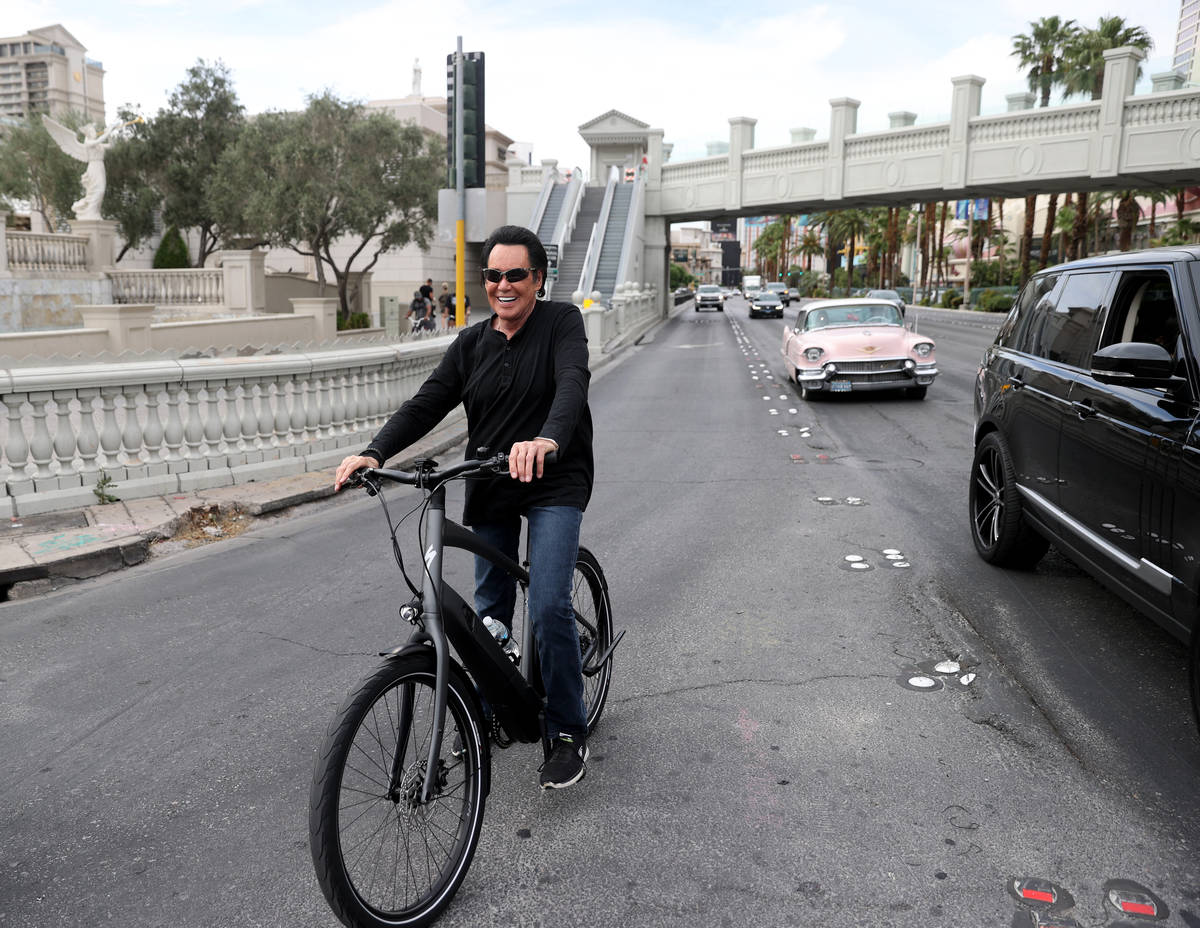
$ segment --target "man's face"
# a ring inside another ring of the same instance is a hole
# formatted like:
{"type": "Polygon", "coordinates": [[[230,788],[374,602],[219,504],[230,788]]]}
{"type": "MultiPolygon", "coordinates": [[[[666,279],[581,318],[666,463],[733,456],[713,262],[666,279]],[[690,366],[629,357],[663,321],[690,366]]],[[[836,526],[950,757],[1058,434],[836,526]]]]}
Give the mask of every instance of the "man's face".
{"type": "MultiPolygon", "coordinates": [[[[536,294],[541,282],[541,274],[535,271],[516,283],[511,283],[504,277],[497,283],[485,282],[484,286],[492,310],[509,326],[520,325],[532,311],[536,302],[536,294]]],[[[530,262],[527,247],[517,245],[495,245],[489,255],[488,267],[500,271],[530,267],[530,262]]]]}

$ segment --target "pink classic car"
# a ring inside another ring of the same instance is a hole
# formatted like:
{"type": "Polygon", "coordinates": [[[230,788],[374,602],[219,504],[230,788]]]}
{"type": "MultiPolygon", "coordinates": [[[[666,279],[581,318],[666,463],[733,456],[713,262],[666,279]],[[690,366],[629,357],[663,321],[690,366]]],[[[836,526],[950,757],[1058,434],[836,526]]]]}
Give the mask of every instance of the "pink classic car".
{"type": "Polygon", "coordinates": [[[893,302],[877,299],[835,299],[809,302],[801,308],[794,327],[785,327],[782,351],[787,360],[789,375],[795,379],[805,400],[810,399],[815,392],[855,392],[867,390],[904,390],[910,396],[921,400],[937,374],[934,340],[905,329],[903,317],[893,302]]]}

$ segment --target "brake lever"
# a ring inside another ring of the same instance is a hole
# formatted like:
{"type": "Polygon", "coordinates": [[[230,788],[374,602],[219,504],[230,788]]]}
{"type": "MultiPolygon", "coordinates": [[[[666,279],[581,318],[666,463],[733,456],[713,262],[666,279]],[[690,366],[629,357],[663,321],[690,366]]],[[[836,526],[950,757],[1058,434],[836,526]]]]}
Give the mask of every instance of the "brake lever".
{"type": "Polygon", "coordinates": [[[371,477],[371,468],[364,468],[352,473],[346,480],[346,485],[352,488],[361,488],[365,489],[368,495],[372,497],[378,494],[380,487],[379,481],[371,477]]]}

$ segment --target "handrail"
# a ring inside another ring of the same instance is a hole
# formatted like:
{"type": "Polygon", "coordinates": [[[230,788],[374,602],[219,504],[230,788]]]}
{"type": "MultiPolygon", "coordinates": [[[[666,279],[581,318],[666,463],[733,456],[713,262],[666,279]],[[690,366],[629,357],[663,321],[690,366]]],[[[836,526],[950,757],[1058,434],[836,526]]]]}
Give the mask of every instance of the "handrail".
{"type": "Polygon", "coordinates": [[[546,210],[553,188],[558,178],[557,168],[544,176],[542,188],[532,214],[529,228],[536,233],[546,210]]]}
{"type": "MultiPolygon", "coordinates": [[[[551,240],[557,246],[560,264],[565,253],[566,245],[570,242],[576,223],[583,198],[582,194],[584,187],[581,169],[576,167],[572,173],[565,192],[563,201],[551,240]]],[[[551,298],[556,280],[551,280],[546,283],[546,299],[551,298]]]]}
{"type": "Polygon", "coordinates": [[[628,275],[628,268],[633,256],[636,241],[639,237],[639,226],[644,226],[644,217],[641,213],[645,182],[644,176],[639,176],[636,181],[630,198],[629,209],[625,232],[622,241],[620,257],[618,262],[616,278],[613,284],[618,285],[626,282],[628,275]]]}
{"type": "Polygon", "coordinates": [[[610,169],[601,209],[589,240],[589,245],[581,275],[578,289],[584,293],[585,297],[590,293],[594,285],[604,235],[615,194],[615,188],[619,178],[618,166],[612,165],[610,169]]]}

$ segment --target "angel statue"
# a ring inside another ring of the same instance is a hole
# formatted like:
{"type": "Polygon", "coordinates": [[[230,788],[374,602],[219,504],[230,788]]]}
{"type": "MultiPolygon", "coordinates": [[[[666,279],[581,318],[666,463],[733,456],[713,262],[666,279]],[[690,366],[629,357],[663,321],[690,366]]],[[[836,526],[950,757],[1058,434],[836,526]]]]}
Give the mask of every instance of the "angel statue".
{"type": "Polygon", "coordinates": [[[141,117],[130,122],[110,127],[98,136],[95,125],[90,123],[83,127],[84,141],[79,140],[76,132],[62,125],[47,115],[42,115],[43,123],[60,149],[70,156],[87,164],[82,180],[84,191],[83,197],[71,205],[76,220],[101,220],[100,210],[106,187],[106,175],[104,165],[104,154],[110,146],[107,141],[115,131],[141,121],[141,117]]]}

